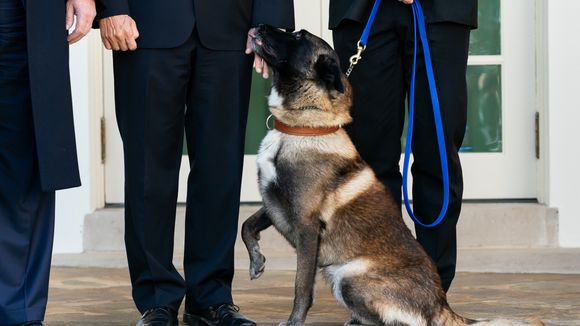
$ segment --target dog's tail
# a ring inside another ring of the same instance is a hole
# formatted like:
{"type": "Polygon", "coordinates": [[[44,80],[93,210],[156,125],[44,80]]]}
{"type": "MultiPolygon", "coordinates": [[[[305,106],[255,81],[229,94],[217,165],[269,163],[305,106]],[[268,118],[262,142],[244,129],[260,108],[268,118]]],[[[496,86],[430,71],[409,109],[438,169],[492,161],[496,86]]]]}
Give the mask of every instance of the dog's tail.
{"type": "Polygon", "coordinates": [[[486,320],[476,321],[472,321],[473,323],[465,325],[486,326],[542,326],[546,325],[538,318],[533,318],[526,321],[518,321],[502,319],[486,320]]]}
{"type": "Polygon", "coordinates": [[[520,321],[503,319],[481,320],[474,320],[463,317],[459,315],[452,311],[450,307],[445,307],[439,315],[435,319],[434,325],[441,326],[463,326],[467,325],[480,326],[543,326],[545,325],[540,319],[536,318],[529,319],[528,321],[520,321]]]}

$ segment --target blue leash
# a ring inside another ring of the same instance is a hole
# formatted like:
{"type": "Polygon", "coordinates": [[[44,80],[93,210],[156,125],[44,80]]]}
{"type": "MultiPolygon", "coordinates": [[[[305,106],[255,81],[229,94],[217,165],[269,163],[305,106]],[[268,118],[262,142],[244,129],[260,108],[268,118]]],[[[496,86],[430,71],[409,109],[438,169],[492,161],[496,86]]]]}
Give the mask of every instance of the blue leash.
{"type": "MultiPolygon", "coordinates": [[[[426,32],[423,10],[418,0],[414,0],[412,4],[414,35],[414,45],[413,64],[409,98],[409,110],[408,127],[406,139],[403,172],[403,193],[405,206],[410,216],[417,224],[427,228],[435,227],[443,220],[447,211],[449,202],[449,176],[445,142],[439,102],[435,81],[429,47],[426,32]],[[434,116],[438,146],[440,157],[440,162],[442,169],[444,195],[442,208],[436,220],[430,224],[424,224],[416,217],[412,209],[409,201],[408,188],[408,177],[410,156],[412,149],[412,140],[414,121],[415,95],[415,89],[417,58],[417,30],[419,33],[420,40],[423,46],[423,50],[425,63],[434,116]]],[[[357,53],[350,58],[350,66],[345,75],[349,76],[355,66],[361,58],[362,54],[366,48],[371,28],[380,4],[381,0],[376,0],[362,35],[357,45],[357,53]]]]}

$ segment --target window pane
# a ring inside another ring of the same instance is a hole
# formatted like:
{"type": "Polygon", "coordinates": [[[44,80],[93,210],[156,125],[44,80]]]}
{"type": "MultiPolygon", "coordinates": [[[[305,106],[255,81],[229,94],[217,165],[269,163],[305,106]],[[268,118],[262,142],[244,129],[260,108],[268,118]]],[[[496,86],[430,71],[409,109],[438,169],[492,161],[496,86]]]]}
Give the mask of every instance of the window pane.
{"type": "Polygon", "coordinates": [[[478,4],[479,8],[478,17],[478,29],[472,31],[470,39],[470,55],[497,55],[501,54],[500,19],[500,0],[480,0],[478,4]]]}
{"type": "Polygon", "coordinates": [[[267,103],[267,95],[269,94],[271,86],[271,80],[265,80],[257,73],[253,72],[252,81],[252,87],[250,101],[245,143],[245,155],[253,155],[257,154],[261,140],[265,135],[267,131],[265,122],[269,114],[267,103]]]}
{"type": "MultiPolygon", "coordinates": [[[[502,152],[501,90],[501,65],[483,65],[481,66],[468,66],[467,78],[469,102],[468,107],[468,120],[465,137],[461,152],[502,152]]],[[[245,155],[256,155],[260,142],[267,132],[265,121],[269,114],[267,107],[267,95],[270,89],[271,81],[263,79],[254,72],[247,127],[245,155]]],[[[402,136],[402,146],[404,146],[405,136],[405,131],[402,136]]],[[[186,154],[185,143],[183,154],[186,154]]]]}
{"type": "Polygon", "coordinates": [[[467,71],[468,93],[468,122],[465,137],[461,151],[466,152],[502,152],[502,125],[501,102],[501,65],[483,65],[481,66],[469,66],[467,71]]]}

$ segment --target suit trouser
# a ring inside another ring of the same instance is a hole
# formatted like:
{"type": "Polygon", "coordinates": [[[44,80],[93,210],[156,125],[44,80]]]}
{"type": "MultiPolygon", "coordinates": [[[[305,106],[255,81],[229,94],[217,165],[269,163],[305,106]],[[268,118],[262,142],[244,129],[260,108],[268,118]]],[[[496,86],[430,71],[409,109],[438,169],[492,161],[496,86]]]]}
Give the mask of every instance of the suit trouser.
{"type": "MultiPolygon", "coordinates": [[[[352,113],[354,122],[346,128],[363,158],[373,167],[379,178],[390,190],[401,206],[401,176],[399,164],[401,152],[401,136],[404,128],[405,110],[405,101],[408,91],[412,65],[413,43],[413,33],[411,7],[395,1],[385,1],[381,5],[363,58],[355,68],[350,77],[353,88],[354,98],[352,113]]],[[[435,228],[426,228],[416,225],[417,239],[437,265],[444,289],[448,290],[455,274],[457,254],[456,227],[460,212],[463,189],[462,172],[458,152],[465,134],[467,107],[466,70],[470,30],[468,26],[451,23],[436,23],[426,26],[440,102],[449,167],[450,183],[450,199],[449,208],[443,222],[435,228]]],[[[416,215],[425,223],[431,223],[438,215],[442,205],[443,191],[441,170],[432,109],[421,46],[418,46],[418,63],[416,83],[415,121],[413,143],[414,162],[411,169],[413,177],[413,204],[416,215]]],[[[334,43],[344,70],[348,67],[350,56],[356,52],[356,45],[364,26],[357,22],[347,21],[334,30],[334,43]]]]}
{"type": "Polygon", "coordinates": [[[37,164],[28,73],[28,57],[26,47],[26,30],[25,13],[20,0],[0,0],[0,172],[0,325],[7,325],[43,319],[47,302],[48,286],[54,227],[54,192],[42,192],[37,164]]]}
{"type": "Polygon", "coordinates": [[[117,120],[123,142],[125,165],[125,240],[135,303],[141,312],[157,306],[167,306],[176,310],[186,294],[186,309],[203,309],[215,304],[232,302],[231,286],[234,270],[234,244],[236,238],[243,156],[243,148],[250,89],[251,58],[240,51],[215,51],[202,47],[196,31],[192,36],[180,47],[168,49],[139,49],[133,52],[114,52],[114,64],[117,120]],[[184,280],[172,263],[178,181],[185,127],[187,147],[191,169],[188,177],[185,234],[184,280]]]}

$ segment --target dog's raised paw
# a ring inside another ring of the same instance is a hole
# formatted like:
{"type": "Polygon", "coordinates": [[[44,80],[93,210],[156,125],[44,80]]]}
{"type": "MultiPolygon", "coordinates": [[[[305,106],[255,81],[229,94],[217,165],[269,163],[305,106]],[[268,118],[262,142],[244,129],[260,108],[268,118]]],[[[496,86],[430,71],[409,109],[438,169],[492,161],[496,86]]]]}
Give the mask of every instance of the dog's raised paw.
{"type": "Polygon", "coordinates": [[[250,276],[251,280],[254,280],[260,277],[263,273],[265,269],[265,263],[266,259],[262,254],[258,254],[258,256],[254,258],[252,258],[250,266],[250,276]]]}

